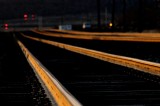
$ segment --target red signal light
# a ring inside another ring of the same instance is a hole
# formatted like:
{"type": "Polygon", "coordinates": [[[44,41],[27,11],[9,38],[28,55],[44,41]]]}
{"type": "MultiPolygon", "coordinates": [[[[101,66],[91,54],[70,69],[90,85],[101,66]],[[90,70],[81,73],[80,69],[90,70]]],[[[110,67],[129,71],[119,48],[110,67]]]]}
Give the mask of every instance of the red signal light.
{"type": "Polygon", "coordinates": [[[24,19],[25,21],[28,20],[28,15],[26,14],[24,14],[24,19]]]}
{"type": "Polygon", "coordinates": [[[4,25],[4,29],[7,30],[8,30],[8,26],[9,26],[6,22],[4,25]]]}
{"type": "Polygon", "coordinates": [[[28,15],[26,14],[24,14],[24,18],[28,18],[28,15]]]}
{"type": "Polygon", "coordinates": [[[5,27],[8,27],[8,24],[4,24],[5,27]]]}
{"type": "Polygon", "coordinates": [[[8,30],[8,27],[5,27],[5,30],[8,30]]]}

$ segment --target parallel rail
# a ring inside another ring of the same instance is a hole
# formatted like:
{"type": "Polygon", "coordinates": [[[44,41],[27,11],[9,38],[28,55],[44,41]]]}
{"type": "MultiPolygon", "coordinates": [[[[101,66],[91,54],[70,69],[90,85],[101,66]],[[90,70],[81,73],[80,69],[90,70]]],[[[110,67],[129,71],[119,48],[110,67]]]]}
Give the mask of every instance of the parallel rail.
{"type": "MultiPolygon", "coordinates": [[[[53,32],[57,33],[55,32],[62,33],[70,34],[77,35],[89,35],[93,36],[91,35],[104,36],[109,35],[124,36],[147,36],[145,37],[149,36],[153,36],[153,34],[154,34],[155,38],[156,36],[160,36],[160,33],[135,33],[136,32],[132,33],[130,33],[126,32],[128,33],[116,32],[88,32],[82,31],[68,30],[62,30],[50,28],[45,28],[41,31],[48,31],[53,32]]],[[[34,31],[39,31],[37,29],[33,29],[35,30],[31,30],[34,31]]]]}
{"type": "Polygon", "coordinates": [[[33,30],[33,32],[44,35],[54,37],[66,38],[79,39],[94,40],[98,40],[115,41],[123,41],[140,42],[160,42],[160,33],[94,33],[86,32],[70,31],[65,31],[61,30],[63,31],[55,30],[56,29],[52,30],[56,32],[47,32],[51,30],[48,29],[47,31],[43,30],[44,31],[33,30]],[[56,33],[57,32],[59,33],[56,33]]]}
{"type": "Polygon", "coordinates": [[[135,69],[146,73],[151,73],[149,74],[160,76],[160,64],[148,61],[146,61],[138,59],[128,57],[117,55],[107,53],[94,50],[84,48],[80,47],[78,47],[62,43],[51,41],[43,39],[32,37],[27,36],[23,34],[22,34],[24,37],[37,41],[48,44],[59,47],[60,48],[61,48],[74,52],[78,53],[92,57],[105,61],[116,64],[127,67],[135,69]]]}
{"type": "Polygon", "coordinates": [[[28,61],[32,67],[38,75],[42,80],[45,85],[50,93],[51,93],[51,95],[55,100],[58,105],[59,106],[81,106],[81,104],[66,90],[55,77],[51,76],[45,67],[35,58],[23,44],[18,39],[17,42],[25,55],[28,61]]]}

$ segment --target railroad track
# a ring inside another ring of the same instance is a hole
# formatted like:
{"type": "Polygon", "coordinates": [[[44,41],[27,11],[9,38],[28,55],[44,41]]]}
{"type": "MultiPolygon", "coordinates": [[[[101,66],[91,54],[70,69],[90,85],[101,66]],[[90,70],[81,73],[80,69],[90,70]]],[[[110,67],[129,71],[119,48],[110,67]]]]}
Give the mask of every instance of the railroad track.
{"type": "MultiPolygon", "coordinates": [[[[117,41],[111,41],[99,40],[95,40],[87,39],[89,40],[83,39],[76,39],[64,37],[65,38],[61,37],[45,36],[46,35],[39,34],[32,32],[25,32],[24,34],[31,36],[34,35],[33,37],[39,37],[37,38],[47,39],[63,43],[77,46],[86,48],[95,50],[109,53],[114,54],[121,55],[134,58],[138,58],[144,60],[155,62],[160,62],[159,58],[160,58],[159,54],[160,52],[158,48],[160,47],[160,43],[158,42],[141,42],[117,41]]],[[[54,33],[58,36],[59,36],[58,33],[54,33]]],[[[71,35],[74,36],[78,36],[76,35],[71,35]]]]}
{"type": "Polygon", "coordinates": [[[146,61],[138,59],[122,56],[106,53],[98,51],[88,49],[74,46],[70,45],[57,42],[47,40],[33,37],[31,37],[23,35],[24,37],[37,41],[48,44],[62,48],[68,50],[78,53],[92,57],[105,61],[110,62],[114,64],[116,64],[131,68],[142,71],[147,73],[151,73],[149,74],[160,76],[160,64],[148,61],[146,61]]]}
{"type": "MultiPolygon", "coordinates": [[[[134,70],[130,68],[123,67],[119,65],[115,65],[105,61],[100,61],[102,60],[92,58],[88,56],[77,54],[79,53],[74,53],[64,49],[61,49],[56,46],[49,45],[41,42],[29,39],[22,37],[21,39],[28,48],[28,49],[32,51],[34,55],[36,55],[39,60],[49,69],[51,73],[53,73],[58,80],[85,106],[114,106],[120,106],[124,105],[131,106],[135,105],[142,106],[157,106],[160,104],[159,99],[160,90],[159,92],[160,85],[157,83],[143,79],[133,75],[133,73],[136,73],[145,77],[145,74],[140,73],[139,74],[137,70],[134,70]]],[[[40,39],[38,40],[42,41],[44,40],[40,39]]]]}
{"type": "Polygon", "coordinates": [[[63,34],[78,35],[83,35],[94,36],[92,35],[97,36],[135,36],[139,37],[140,36],[147,37],[151,36],[149,37],[155,37],[160,36],[160,34],[158,33],[129,33],[125,32],[127,33],[115,32],[89,32],[81,31],[67,30],[61,30],[57,29],[47,28],[45,30],[45,28],[42,30],[34,29],[31,31],[36,32],[49,32],[62,34],[63,32],[63,34]]]}
{"type": "Polygon", "coordinates": [[[78,39],[89,40],[94,40],[111,41],[122,41],[139,42],[160,42],[160,33],[92,33],[86,32],[70,31],[63,31],[55,30],[54,28],[53,32],[49,30],[50,31],[43,31],[33,30],[33,32],[44,35],[53,37],[66,38],[78,39]]]}
{"type": "Polygon", "coordinates": [[[33,72],[33,71],[29,65],[26,61],[23,54],[15,41],[13,36],[8,33],[1,33],[0,40],[0,50],[1,48],[0,57],[0,100],[1,106],[7,106],[11,105],[18,106],[41,106],[39,105],[47,106],[51,106],[51,102],[50,101],[47,97],[42,87],[37,78],[33,72]]]}
{"type": "Polygon", "coordinates": [[[52,105],[65,106],[81,106],[81,104],[67,91],[55,77],[51,74],[50,73],[40,62],[40,61],[37,60],[24,45],[21,41],[17,40],[17,42],[21,48],[23,52],[26,57],[27,61],[29,62],[33,69],[35,73],[38,77],[41,83],[43,83],[44,87],[48,93],[49,96],[51,100],[53,99],[55,100],[55,104],[52,105]]]}

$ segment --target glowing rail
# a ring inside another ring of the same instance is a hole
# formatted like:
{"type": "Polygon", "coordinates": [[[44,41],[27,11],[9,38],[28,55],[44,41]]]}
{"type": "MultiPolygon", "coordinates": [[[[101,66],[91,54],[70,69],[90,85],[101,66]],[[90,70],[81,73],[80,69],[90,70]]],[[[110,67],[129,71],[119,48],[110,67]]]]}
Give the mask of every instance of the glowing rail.
{"type": "MultiPolygon", "coordinates": [[[[101,36],[106,35],[113,35],[126,36],[130,35],[131,36],[148,36],[152,35],[153,37],[153,34],[155,34],[155,36],[160,36],[160,33],[137,33],[133,32],[135,33],[130,33],[126,32],[128,33],[114,32],[88,32],[82,31],[68,30],[62,30],[50,28],[44,28],[43,31],[47,31],[54,32],[63,33],[77,35],[97,35],[101,36]]],[[[39,31],[37,29],[33,29],[32,31],[39,31]]]]}
{"type": "Polygon", "coordinates": [[[144,72],[159,76],[160,76],[160,64],[148,61],[146,61],[138,59],[128,57],[117,55],[107,53],[94,50],[84,48],[80,47],[78,47],[62,43],[46,40],[38,38],[26,36],[23,34],[22,34],[24,37],[37,41],[48,44],[71,51],[85,55],[99,59],[105,61],[116,64],[127,67],[131,68],[144,72]]]}
{"type": "Polygon", "coordinates": [[[51,76],[51,75],[47,69],[35,58],[23,44],[18,39],[17,42],[19,45],[21,49],[25,55],[28,61],[32,67],[33,69],[39,77],[40,77],[47,88],[51,95],[55,100],[58,105],[59,106],[81,106],[81,104],[66,90],[54,76],[51,76]]]}
{"type": "Polygon", "coordinates": [[[160,33],[97,33],[99,32],[95,33],[87,32],[74,31],[70,31],[62,30],[62,31],[54,29],[47,29],[49,30],[44,31],[46,30],[41,31],[37,30],[32,30],[33,32],[47,36],[55,37],[66,38],[79,39],[94,40],[98,40],[115,41],[124,41],[141,42],[160,42],[160,33]]]}

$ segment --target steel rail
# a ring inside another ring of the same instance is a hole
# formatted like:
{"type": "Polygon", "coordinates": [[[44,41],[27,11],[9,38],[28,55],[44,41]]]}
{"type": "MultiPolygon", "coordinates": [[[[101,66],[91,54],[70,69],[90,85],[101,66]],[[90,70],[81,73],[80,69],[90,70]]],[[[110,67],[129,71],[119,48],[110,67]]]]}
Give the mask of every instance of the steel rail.
{"type": "Polygon", "coordinates": [[[147,61],[139,59],[123,56],[111,54],[107,53],[94,50],[84,48],[71,45],[66,44],[53,41],[42,39],[34,37],[27,36],[23,34],[22,34],[24,37],[37,41],[51,45],[56,46],[60,48],[61,48],[74,52],[78,53],[92,57],[105,61],[115,64],[131,68],[147,73],[154,75],[160,76],[160,64],[158,63],[147,61]]]}
{"type": "Polygon", "coordinates": [[[160,33],[93,33],[87,34],[89,33],[84,34],[80,34],[83,32],[78,32],[79,34],[72,33],[66,34],[62,33],[65,31],[60,31],[60,33],[57,33],[45,31],[32,30],[33,32],[46,36],[54,37],[65,38],[79,39],[94,40],[112,41],[124,41],[139,42],[160,42],[160,33]]]}
{"type": "Polygon", "coordinates": [[[51,95],[55,100],[58,105],[59,106],[82,106],[79,102],[79,101],[75,100],[77,99],[73,97],[62,85],[54,76],[50,74],[48,70],[31,54],[29,50],[23,45],[21,41],[17,40],[17,42],[25,55],[28,61],[32,67],[38,75],[42,80],[47,88],[51,95]]]}
{"type": "Polygon", "coordinates": [[[73,35],[71,34],[76,35],[89,35],[94,36],[92,35],[101,36],[105,36],[109,35],[113,36],[117,35],[115,36],[138,36],[136,37],[140,36],[144,36],[147,37],[151,36],[154,37],[158,37],[159,36],[160,38],[160,33],[156,32],[157,33],[145,33],[131,32],[121,33],[123,32],[89,32],[81,31],[67,30],[62,30],[50,28],[44,28],[42,31],[35,29],[34,29],[31,31],[37,32],[41,31],[40,32],[46,32],[51,31],[49,32],[53,32],[57,33],[55,32],[60,33],[70,34],[73,35]]]}

